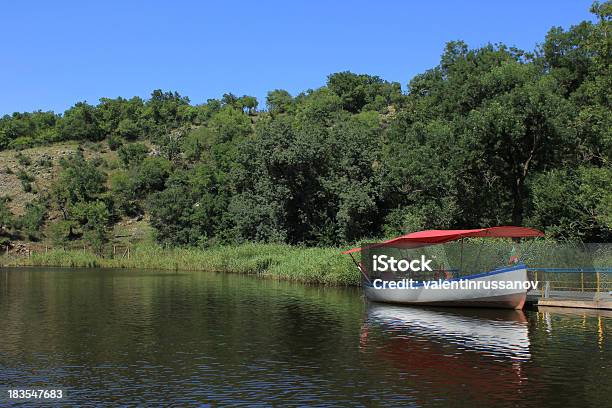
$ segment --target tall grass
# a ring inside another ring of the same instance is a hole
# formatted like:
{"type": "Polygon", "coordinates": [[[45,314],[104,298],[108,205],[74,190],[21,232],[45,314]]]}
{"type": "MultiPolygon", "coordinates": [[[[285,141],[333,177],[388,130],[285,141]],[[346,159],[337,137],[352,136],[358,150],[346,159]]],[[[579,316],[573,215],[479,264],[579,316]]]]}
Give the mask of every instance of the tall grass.
{"type": "Polygon", "coordinates": [[[30,258],[11,258],[3,262],[6,266],[35,266],[80,267],[131,268],[185,270],[252,274],[273,279],[297,281],[307,283],[330,285],[357,285],[361,282],[359,273],[348,257],[340,254],[341,248],[308,248],[279,244],[261,244],[250,243],[236,246],[222,246],[205,249],[183,248],[165,248],[155,245],[137,246],[130,251],[130,257],[104,258],[84,250],[51,250],[46,253],[34,253],[30,258]]]}
{"type": "MultiPolygon", "coordinates": [[[[251,274],[274,279],[329,285],[359,285],[361,280],[359,272],[348,256],[340,255],[341,248],[312,248],[292,246],[283,244],[262,244],[248,243],[243,245],[211,247],[207,249],[185,248],[164,248],[157,245],[142,245],[132,248],[129,259],[125,257],[110,258],[97,256],[90,252],[81,250],[52,250],[47,253],[35,253],[29,258],[0,258],[0,262],[7,266],[103,267],[114,268],[133,268],[206,271],[251,274]]],[[[548,240],[540,240],[527,244],[520,256],[530,267],[612,267],[612,250],[609,245],[600,247],[588,260],[581,251],[573,251],[571,246],[548,240]]],[[[509,258],[510,250],[515,243],[509,240],[468,239],[463,246],[463,265],[467,272],[481,272],[505,265],[509,258]]],[[[447,259],[450,266],[457,266],[459,261],[458,242],[436,246],[426,247],[429,256],[436,256],[438,260],[447,259]]],[[[575,284],[583,277],[578,273],[564,273],[558,277],[548,274],[552,279],[575,284]]],[[[612,276],[604,274],[599,278],[607,284],[612,276]]]]}

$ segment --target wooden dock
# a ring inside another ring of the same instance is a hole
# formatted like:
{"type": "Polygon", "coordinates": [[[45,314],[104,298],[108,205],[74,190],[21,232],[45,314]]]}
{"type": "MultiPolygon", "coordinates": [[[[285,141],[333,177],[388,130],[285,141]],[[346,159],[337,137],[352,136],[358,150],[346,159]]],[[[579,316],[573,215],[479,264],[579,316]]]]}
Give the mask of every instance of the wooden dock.
{"type": "Polygon", "coordinates": [[[567,291],[550,291],[545,297],[540,291],[530,291],[527,295],[527,305],[554,307],[577,308],[597,309],[612,310],[612,293],[608,292],[589,292],[567,291]]]}

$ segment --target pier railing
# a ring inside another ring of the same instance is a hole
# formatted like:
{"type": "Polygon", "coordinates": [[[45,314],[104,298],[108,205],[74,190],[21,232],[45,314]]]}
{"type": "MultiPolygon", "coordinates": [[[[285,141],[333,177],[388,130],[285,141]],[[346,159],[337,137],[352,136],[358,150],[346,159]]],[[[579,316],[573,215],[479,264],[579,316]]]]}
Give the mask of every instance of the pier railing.
{"type": "Polygon", "coordinates": [[[542,298],[567,297],[579,299],[591,299],[611,296],[612,292],[612,268],[528,268],[529,278],[538,283],[537,289],[530,291],[530,294],[537,295],[542,298]]]}

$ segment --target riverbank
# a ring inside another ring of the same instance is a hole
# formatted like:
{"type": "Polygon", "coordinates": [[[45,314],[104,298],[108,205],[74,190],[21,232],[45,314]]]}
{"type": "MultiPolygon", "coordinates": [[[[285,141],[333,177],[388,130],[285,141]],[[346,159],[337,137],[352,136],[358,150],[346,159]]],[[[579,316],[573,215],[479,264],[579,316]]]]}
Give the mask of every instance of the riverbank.
{"type": "Polygon", "coordinates": [[[29,257],[18,257],[0,258],[0,264],[6,266],[95,267],[182,270],[252,274],[267,278],[333,286],[355,286],[360,284],[360,274],[348,257],[340,254],[341,248],[309,248],[278,244],[262,244],[249,243],[235,246],[222,246],[205,249],[183,248],[163,248],[157,245],[137,246],[131,249],[129,257],[106,258],[98,256],[89,251],[56,249],[46,252],[34,253],[29,257]]]}

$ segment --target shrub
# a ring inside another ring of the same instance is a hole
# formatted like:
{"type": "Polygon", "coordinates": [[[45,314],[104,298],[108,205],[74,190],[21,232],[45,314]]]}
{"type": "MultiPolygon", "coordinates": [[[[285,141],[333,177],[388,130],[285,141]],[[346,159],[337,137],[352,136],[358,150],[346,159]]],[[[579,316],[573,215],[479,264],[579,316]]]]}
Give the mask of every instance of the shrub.
{"type": "Polygon", "coordinates": [[[128,168],[141,163],[148,154],[149,150],[144,144],[140,143],[134,143],[132,144],[125,145],[118,149],[118,155],[124,167],[128,168]]]}
{"type": "Polygon", "coordinates": [[[41,167],[45,167],[49,168],[53,166],[53,162],[51,158],[49,156],[43,155],[45,156],[41,156],[37,161],[37,165],[41,167]]]}
{"type": "Polygon", "coordinates": [[[72,229],[74,226],[74,222],[70,221],[62,220],[50,224],[48,231],[48,235],[51,240],[55,245],[64,247],[70,240],[72,233],[72,229]]]}
{"type": "Polygon", "coordinates": [[[8,146],[10,149],[19,150],[20,150],[32,147],[36,144],[34,140],[30,137],[24,137],[19,137],[11,141],[8,146]]]}
{"type": "Polygon", "coordinates": [[[40,202],[31,202],[26,204],[25,210],[26,210],[24,215],[19,218],[19,228],[25,233],[30,240],[38,240],[41,238],[40,229],[43,225],[47,214],[47,209],[45,204],[40,202]]]}
{"type": "Polygon", "coordinates": [[[7,204],[11,201],[11,198],[7,196],[0,196],[0,235],[6,235],[10,229],[14,226],[14,217],[7,204]]]}
{"type": "Polygon", "coordinates": [[[93,166],[98,167],[100,167],[106,164],[105,159],[99,156],[95,156],[97,157],[94,157],[90,160],[93,166]]]}
{"type": "Polygon", "coordinates": [[[15,157],[20,165],[27,167],[28,166],[31,164],[31,159],[27,156],[22,153],[23,152],[18,152],[15,156],[15,157]]]}
{"type": "Polygon", "coordinates": [[[112,135],[107,139],[108,145],[111,151],[114,151],[120,148],[123,144],[123,142],[120,136],[116,135],[112,135]]]}
{"type": "Polygon", "coordinates": [[[29,174],[22,169],[20,169],[17,174],[17,176],[21,182],[22,184],[23,190],[26,192],[32,192],[32,187],[31,183],[34,181],[34,177],[29,174]]]}

